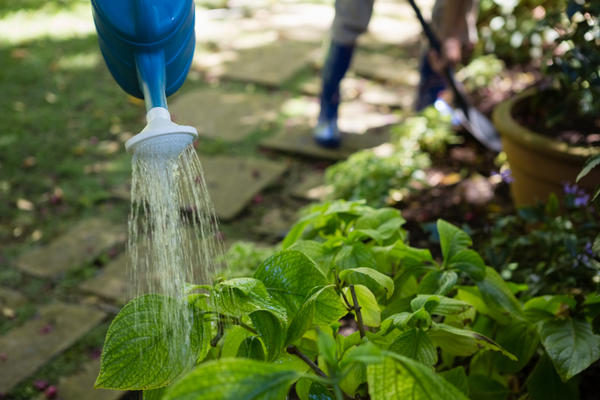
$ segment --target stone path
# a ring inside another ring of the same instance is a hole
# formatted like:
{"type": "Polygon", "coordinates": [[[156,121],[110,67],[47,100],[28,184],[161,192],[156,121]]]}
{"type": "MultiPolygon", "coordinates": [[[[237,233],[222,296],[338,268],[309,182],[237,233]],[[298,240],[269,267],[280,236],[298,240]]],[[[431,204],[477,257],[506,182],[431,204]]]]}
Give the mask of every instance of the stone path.
{"type": "Polygon", "coordinates": [[[48,245],[23,254],[17,261],[17,267],[23,271],[36,277],[49,278],[55,278],[92,260],[109,248],[125,241],[125,233],[126,225],[116,225],[99,218],[83,221],[48,245]]]}
{"type": "MultiPolygon", "coordinates": [[[[205,171],[206,183],[224,230],[236,238],[256,242],[258,236],[272,243],[283,236],[293,223],[301,206],[325,198],[331,190],[325,183],[322,170],[334,161],[344,159],[357,150],[377,146],[389,140],[389,126],[399,122],[397,109],[411,109],[418,80],[419,27],[408,4],[394,0],[377,0],[369,34],[361,36],[351,71],[343,83],[339,125],[344,134],[343,146],[336,150],[323,149],[313,142],[311,135],[319,111],[320,69],[327,47],[329,26],[334,15],[332,6],[292,0],[281,2],[233,0],[226,9],[204,9],[197,5],[196,36],[198,45],[189,79],[179,94],[169,100],[171,114],[178,123],[196,126],[201,137],[198,148],[205,171]]],[[[54,288],[85,271],[74,288],[56,294],[52,302],[44,305],[23,295],[19,286],[2,283],[0,287],[0,315],[14,319],[14,310],[27,306],[38,311],[35,316],[0,337],[0,397],[25,380],[35,377],[37,372],[110,316],[96,308],[115,310],[127,300],[128,275],[126,254],[122,250],[126,226],[109,223],[98,208],[97,218],[81,220],[40,247],[29,247],[25,242],[9,261],[23,277],[22,281],[38,279],[40,287],[54,288]],[[89,277],[90,262],[105,258],[109,250],[111,260],[89,277]]],[[[76,372],[50,383],[58,387],[58,398],[65,400],[112,400],[122,397],[122,392],[92,389],[100,361],[92,360],[79,366],[76,372]]],[[[113,198],[105,201],[129,201],[129,185],[124,182],[112,190],[113,198]]],[[[465,188],[465,195],[478,192],[465,188]]]]}
{"type": "Polygon", "coordinates": [[[261,159],[229,157],[220,156],[202,158],[207,187],[210,193],[218,217],[225,221],[232,219],[238,214],[255,195],[276,181],[287,169],[287,164],[261,159]]]}
{"type": "MultiPolygon", "coordinates": [[[[124,392],[120,391],[101,389],[89,390],[93,387],[100,370],[100,359],[95,359],[81,366],[79,371],[72,375],[61,378],[57,385],[57,397],[61,400],[116,400],[123,397],[124,392]]],[[[35,400],[42,400],[46,399],[46,395],[40,395],[35,400]]]]}
{"type": "Polygon", "coordinates": [[[127,264],[128,258],[125,252],[122,254],[101,269],[96,276],[83,282],[80,286],[82,290],[99,296],[116,304],[124,304],[127,299],[127,292],[129,276],[128,277],[127,264]]]}
{"type": "Polygon", "coordinates": [[[75,343],[78,339],[105,318],[105,313],[91,308],[77,305],[65,304],[57,302],[43,307],[39,310],[39,315],[22,326],[12,329],[5,335],[0,337],[0,351],[3,355],[0,365],[0,393],[7,393],[17,384],[32,374],[49,360],[75,343]]]}
{"type": "Polygon", "coordinates": [[[265,94],[237,92],[227,92],[217,89],[203,89],[186,93],[176,97],[170,106],[170,111],[177,123],[195,126],[198,130],[199,135],[203,137],[228,141],[239,141],[266,124],[273,123],[276,119],[281,100],[276,96],[270,96],[265,94]]]}

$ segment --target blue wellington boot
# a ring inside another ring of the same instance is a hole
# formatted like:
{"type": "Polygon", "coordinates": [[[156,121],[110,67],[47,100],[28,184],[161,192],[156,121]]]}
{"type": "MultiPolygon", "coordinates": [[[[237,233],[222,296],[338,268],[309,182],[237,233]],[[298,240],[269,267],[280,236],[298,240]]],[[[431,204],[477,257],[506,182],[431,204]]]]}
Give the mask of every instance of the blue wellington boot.
{"type": "Polygon", "coordinates": [[[341,136],[337,125],[338,111],[340,100],[340,83],[347,71],[350,65],[354,49],[354,45],[344,45],[338,44],[332,41],[329,50],[322,76],[322,90],[320,100],[321,107],[317,126],[314,130],[314,140],[320,145],[327,148],[336,148],[340,146],[341,142],[341,136]]]}
{"type": "Polygon", "coordinates": [[[415,106],[416,111],[420,111],[429,106],[434,104],[438,98],[439,95],[446,87],[443,77],[433,70],[425,53],[421,59],[419,71],[420,73],[420,79],[418,87],[417,100],[415,106]]]}

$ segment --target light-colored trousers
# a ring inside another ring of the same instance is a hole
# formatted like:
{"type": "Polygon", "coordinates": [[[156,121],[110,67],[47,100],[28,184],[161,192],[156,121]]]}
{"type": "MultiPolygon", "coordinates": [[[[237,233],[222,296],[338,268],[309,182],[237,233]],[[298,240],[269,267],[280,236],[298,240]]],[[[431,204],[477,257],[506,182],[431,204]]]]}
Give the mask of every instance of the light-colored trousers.
{"type": "MultiPolygon", "coordinates": [[[[436,0],[432,14],[432,28],[439,38],[454,36],[458,37],[464,45],[476,43],[477,39],[476,21],[478,8],[478,0],[436,0]]],[[[347,45],[354,44],[360,35],[366,31],[373,12],[374,0],[335,0],[335,16],[332,27],[332,40],[338,44],[347,45]]]]}

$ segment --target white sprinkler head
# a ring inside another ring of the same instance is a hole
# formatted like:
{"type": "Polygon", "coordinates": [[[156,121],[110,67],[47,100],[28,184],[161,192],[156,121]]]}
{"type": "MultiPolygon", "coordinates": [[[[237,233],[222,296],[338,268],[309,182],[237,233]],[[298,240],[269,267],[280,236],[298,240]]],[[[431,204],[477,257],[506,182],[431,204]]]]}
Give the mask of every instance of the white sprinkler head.
{"type": "Polygon", "coordinates": [[[167,109],[160,107],[154,107],[148,111],[146,116],[147,124],[145,128],[138,134],[128,140],[125,144],[126,150],[130,153],[143,158],[149,158],[160,157],[165,159],[178,157],[184,150],[198,135],[197,131],[194,127],[179,125],[171,121],[170,114],[167,109]]]}

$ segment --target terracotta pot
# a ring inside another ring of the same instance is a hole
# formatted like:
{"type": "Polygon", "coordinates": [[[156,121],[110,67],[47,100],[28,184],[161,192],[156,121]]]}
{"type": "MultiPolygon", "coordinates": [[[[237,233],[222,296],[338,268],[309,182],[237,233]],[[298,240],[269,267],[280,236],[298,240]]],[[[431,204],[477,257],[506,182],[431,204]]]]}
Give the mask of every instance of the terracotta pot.
{"type": "MultiPolygon", "coordinates": [[[[600,154],[600,147],[586,147],[572,146],[532,131],[518,123],[512,116],[512,110],[519,101],[536,93],[535,89],[524,92],[499,104],[493,111],[493,122],[502,137],[503,148],[506,153],[514,180],[510,187],[514,201],[517,206],[532,205],[539,201],[546,201],[550,194],[554,193],[561,197],[563,193],[563,184],[568,182],[573,183],[587,159],[593,155],[600,154]]],[[[595,169],[581,181],[578,185],[592,191],[596,185],[600,184],[600,169],[595,169]]]]}

